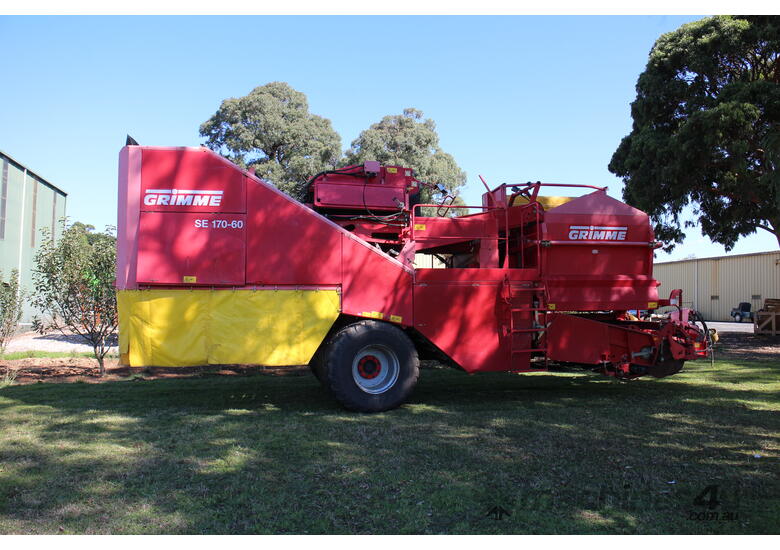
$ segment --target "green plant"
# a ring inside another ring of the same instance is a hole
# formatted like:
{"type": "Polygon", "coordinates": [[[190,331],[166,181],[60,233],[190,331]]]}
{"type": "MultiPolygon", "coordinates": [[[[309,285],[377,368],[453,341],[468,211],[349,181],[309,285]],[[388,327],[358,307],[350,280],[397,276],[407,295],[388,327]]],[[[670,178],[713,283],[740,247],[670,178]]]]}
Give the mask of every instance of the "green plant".
{"type": "MultiPolygon", "coordinates": [[[[466,184],[467,174],[460,168],[452,155],[444,151],[440,146],[435,123],[432,119],[424,119],[422,111],[412,108],[407,108],[399,115],[386,116],[360,133],[359,137],[351,143],[351,148],[347,151],[343,164],[360,164],[368,160],[376,160],[387,165],[400,165],[414,169],[417,178],[425,182],[443,185],[446,190],[444,194],[457,195],[459,189],[466,184]]],[[[420,191],[419,202],[424,203],[438,202],[431,188],[425,188],[420,191]]],[[[435,216],[435,209],[425,209],[425,215],[435,216]]],[[[454,205],[463,204],[462,200],[457,200],[454,205]]]]}
{"type": "Polygon", "coordinates": [[[655,235],[671,249],[684,238],[684,228],[700,225],[703,234],[730,250],[739,239],[761,229],[773,234],[780,241],[780,176],[777,171],[780,158],[780,22],[776,16],[714,16],[690,23],[660,37],[651,50],[646,68],[637,81],[637,96],[631,107],[633,126],[631,133],[622,140],[610,161],[609,170],[624,180],[623,198],[630,204],[648,213],[655,224],[655,235]]]}
{"type": "Polygon", "coordinates": [[[215,114],[200,126],[200,134],[205,137],[207,146],[239,165],[253,168],[259,176],[271,182],[281,190],[298,199],[303,199],[305,190],[303,184],[313,175],[323,170],[334,168],[340,156],[341,140],[328,119],[310,113],[306,95],[283,82],[273,82],[253,89],[246,97],[225,99],[215,114]]]}
{"type": "Polygon", "coordinates": [[[21,318],[24,298],[24,292],[20,289],[19,282],[18,271],[13,270],[8,281],[4,281],[2,272],[0,272],[0,356],[4,353],[6,346],[17,330],[18,324],[21,318]]]}
{"type": "Polygon", "coordinates": [[[64,229],[62,235],[56,242],[49,238],[46,229],[42,230],[43,236],[41,247],[35,258],[35,268],[33,272],[34,290],[33,304],[47,313],[48,317],[46,322],[34,319],[34,328],[42,333],[51,330],[75,333],[81,336],[92,346],[95,357],[99,363],[101,375],[105,373],[104,359],[110,348],[109,338],[116,332],[118,321],[115,287],[116,243],[110,229],[105,233],[94,232],[91,227],[76,223],[64,229]]]}
{"type": "Polygon", "coordinates": [[[4,373],[0,381],[0,389],[13,385],[17,377],[17,371],[7,368],[4,373]]]}

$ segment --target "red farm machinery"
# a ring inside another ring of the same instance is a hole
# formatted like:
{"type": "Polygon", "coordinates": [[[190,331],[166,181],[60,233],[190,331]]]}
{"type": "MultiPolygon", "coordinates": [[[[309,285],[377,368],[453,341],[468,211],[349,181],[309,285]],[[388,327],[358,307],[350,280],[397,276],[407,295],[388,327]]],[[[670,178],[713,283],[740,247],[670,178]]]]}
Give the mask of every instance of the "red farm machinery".
{"type": "Polygon", "coordinates": [[[680,291],[673,291],[669,299],[658,299],[658,282],[652,277],[654,249],[658,247],[647,214],[608,196],[603,188],[533,183],[487,187],[480,206],[453,206],[449,197],[436,204],[419,203],[426,186],[438,197],[443,190],[417,180],[410,168],[370,162],[318,174],[308,182],[306,203],[301,203],[207,149],[126,146],[119,155],[118,287],[121,362],[134,367],[224,364],[270,365],[309,365],[322,384],[348,409],[373,412],[395,408],[406,400],[418,379],[420,358],[436,358],[469,374],[489,371],[536,372],[557,365],[579,366],[625,380],[645,375],[661,377],[679,372],[684,362],[708,355],[708,328],[696,325],[696,313],[681,308],[680,291]],[[579,197],[543,196],[542,191],[562,187],[588,191],[579,197]],[[641,313],[672,305],[669,317],[643,321],[641,313]]]}

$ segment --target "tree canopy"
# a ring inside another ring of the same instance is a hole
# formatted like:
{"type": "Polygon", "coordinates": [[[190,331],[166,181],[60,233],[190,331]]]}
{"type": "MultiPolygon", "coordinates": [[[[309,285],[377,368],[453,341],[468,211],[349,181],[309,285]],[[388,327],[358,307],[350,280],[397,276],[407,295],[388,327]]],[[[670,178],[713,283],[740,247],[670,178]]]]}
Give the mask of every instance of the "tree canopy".
{"type": "MultiPolygon", "coordinates": [[[[396,164],[414,169],[418,179],[431,183],[444,185],[452,195],[466,183],[466,174],[461,170],[452,156],[441,149],[434,120],[428,119],[423,120],[423,112],[407,107],[401,115],[385,116],[380,122],[373,124],[351,143],[351,147],[346,153],[344,164],[358,164],[368,160],[376,160],[384,164],[396,164]]],[[[423,202],[431,202],[430,190],[425,189],[421,198],[423,202]]]]}
{"type": "Polygon", "coordinates": [[[306,96],[283,82],[273,82],[256,88],[244,97],[226,99],[212,117],[200,126],[200,134],[207,138],[206,145],[242,167],[255,169],[257,174],[293,197],[302,198],[304,184],[310,177],[319,172],[336,166],[341,156],[341,141],[328,119],[310,113],[306,96]]]}
{"type": "Polygon", "coordinates": [[[62,235],[55,241],[47,228],[41,230],[42,244],[35,256],[35,267],[33,271],[34,292],[32,304],[46,313],[48,317],[45,321],[34,319],[34,327],[41,333],[51,330],[79,334],[92,346],[94,354],[99,363],[101,375],[105,373],[104,358],[110,348],[112,336],[115,332],[118,324],[116,293],[114,285],[116,274],[116,239],[109,227],[106,233],[96,233],[93,226],[77,222],[63,229],[62,235]]]}
{"type": "Polygon", "coordinates": [[[780,240],[780,93],[780,18],[767,16],[715,16],[690,23],[660,37],[652,48],[647,65],[636,84],[637,98],[631,105],[633,124],[631,133],[622,140],[611,160],[608,169],[625,181],[624,200],[649,213],[654,221],[657,237],[667,242],[667,251],[684,238],[682,226],[691,227],[696,223],[688,219],[682,224],[686,207],[690,207],[704,234],[730,251],[740,237],[754,233],[758,229],[769,231],[780,240]]]}
{"type": "MultiPolygon", "coordinates": [[[[443,184],[452,195],[466,182],[466,175],[459,167],[452,156],[441,149],[434,120],[423,118],[423,113],[415,109],[405,109],[401,115],[387,116],[364,131],[352,143],[345,156],[340,150],[341,140],[329,120],[309,112],[306,96],[283,82],[273,82],[256,88],[244,97],[225,99],[215,114],[200,126],[200,134],[206,138],[205,145],[242,167],[255,169],[258,175],[298,200],[303,200],[307,181],[319,172],[350,164],[359,164],[367,160],[377,160],[384,164],[396,164],[414,169],[418,178],[429,183],[443,184]]],[[[425,189],[421,198],[425,202],[431,202],[431,190],[425,189]]]]}

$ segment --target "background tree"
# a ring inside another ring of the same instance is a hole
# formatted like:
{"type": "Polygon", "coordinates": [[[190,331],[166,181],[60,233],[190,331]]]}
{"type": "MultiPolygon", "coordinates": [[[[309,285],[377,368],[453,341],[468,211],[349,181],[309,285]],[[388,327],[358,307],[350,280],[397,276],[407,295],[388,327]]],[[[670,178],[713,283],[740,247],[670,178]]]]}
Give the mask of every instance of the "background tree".
{"type": "Polygon", "coordinates": [[[35,257],[35,267],[33,271],[34,295],[32,303],[49,315],[45,323],[36,318],[34,325],[39,332],[57,330],[64,334],[70,332],[82,336],[92,347],[100,368],[100,375],[105,374],[104,358],[110,347],[110,340],[116,330],[118,322],[116,296],[114,285],[116,264],[116,239],[109,228],[106,233],[96,233],[83,224],[75,223],[65,229],[61,237],[55,242],[49,238],[47,229],[42,230],[43,237],[41,246],[35,257]]]}
{"type": "MultiPolygon", "coordinates": [[[[376,160],[384,164],[394,164],[413,168],[421,181],[444,185],[453,196],[466,182],[466,173],[460,169],[452,156],[441,149],[434,121],[430,119],[423,120],[423,112],[408,107],[401,115],[385,116],[380,122],[373,124],[351,143],[351,147],[346,153],[344,164],[359,164],[367,160],[376,160]]],[[[426,189],[421,192],[422,202],[432,202],[431,190],[426,189]]]]}
{"type": "Polygon", "coordinates": [[[333,129],[329,120],[310,113],[306,96],[283,82],[273,82],[256,88],[244,97],[226,99],[214,115],[200,126],[200,134],[207,138],[206,146],[241,166],[255,169],[258,176],[276,185],[279,189],[300,200],[303,196],[304,185],[310,177],[321,171],[336,167],[341,155],[341,139],[333,129]]]}
{"type": "MultiPolygon", "coordinates": [[[[780,158],[780,18],[715,16],[684,25],[676,31],[661,36],[652,48],[646,68],[638,79],[636,100],[632,104],[633,130],[622,141],[611,159],[609,170],[625,180],[624,200],[649,213],[655,224],[657,237],[667,242],[667,251],[684,238],[679,216],[687,205],[691,206],[704,234],[730,250],[741,236],[752,234],[759,228],[774,234],[780,243],[780,182],[778,171],[780,158]]],[[[686,227],[696,225],[688,219],[686,227]]]]}
{"type": "Polygon", "coordinates": [[[18,270],[12,270],[8,281],[4,280],[2,272],[0,272],[0,357],[4,353],[7,345],[16,332],[22,313],[24,297],[24,293],[20,291],[19,284],[18,270]]]}

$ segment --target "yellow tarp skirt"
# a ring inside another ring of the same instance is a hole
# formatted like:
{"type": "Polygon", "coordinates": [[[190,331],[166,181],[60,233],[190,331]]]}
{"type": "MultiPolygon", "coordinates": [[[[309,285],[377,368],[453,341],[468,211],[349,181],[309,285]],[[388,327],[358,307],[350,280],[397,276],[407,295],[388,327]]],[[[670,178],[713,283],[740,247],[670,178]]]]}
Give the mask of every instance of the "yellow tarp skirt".
{"type": "Polygon", "coordinates": [[[212,364],[252,364],[272,366],[307,364],[340,313],[340,296],[337,290],[170,290],[124,290],[117,293],[119,316],[119,349],[121,363],[133,366],[190,366],[212,364]]]}

